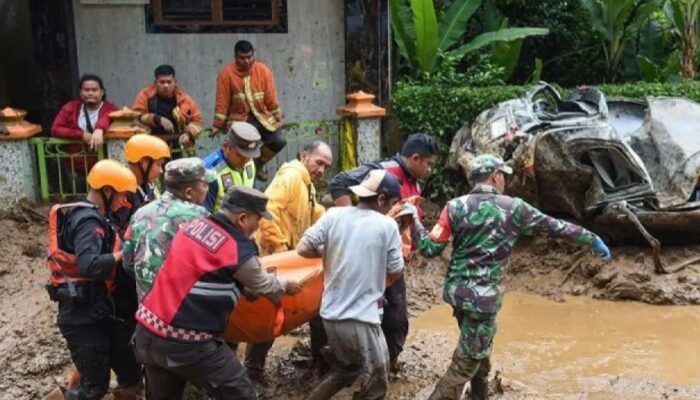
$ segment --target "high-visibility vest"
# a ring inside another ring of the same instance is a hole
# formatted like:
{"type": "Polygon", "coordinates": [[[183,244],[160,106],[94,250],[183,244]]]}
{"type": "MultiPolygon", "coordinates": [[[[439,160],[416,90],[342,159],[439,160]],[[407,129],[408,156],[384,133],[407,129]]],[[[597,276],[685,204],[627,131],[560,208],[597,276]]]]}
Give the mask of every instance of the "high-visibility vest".
{"type": "MultiPolygon", "coordinates": [[[[57,204],[52,207],[50,212],[48,232],[49,238],[49,254],[47,258],[47,265],[50,272],[49,281],[52,286],[57,287],[60,285],[68,283],[82,283],[92,281],[96,279],[82,276],[77,265],[77,256],[59,248],[59,239],[58,235],[59,231],[59,217],[63,217],[71,210],[77,207],[94,208],[93,204],[86,202],[76,202],[65,204],[57,204]]],[[[110,279],[104,281],[109,293],[114,290],[114,278],[115,268],[110,279]]],[[[118,235],[115,235],[115,242],[112,252],[118,252],[121,246],[121,243],[118,235]]]]}
{"type": "Polygon", "coordinates": [[[238,171],[231,168],[227,165],[220,171],[219,171],[217,176],[218,186],[218,191],[216,201],[212,212],[217,212],[228,190],[234,186],[239,186],[253,188],[256,174],[256,168],[253,160],[249,160],[245,165],[242,170],[238,171]]]}

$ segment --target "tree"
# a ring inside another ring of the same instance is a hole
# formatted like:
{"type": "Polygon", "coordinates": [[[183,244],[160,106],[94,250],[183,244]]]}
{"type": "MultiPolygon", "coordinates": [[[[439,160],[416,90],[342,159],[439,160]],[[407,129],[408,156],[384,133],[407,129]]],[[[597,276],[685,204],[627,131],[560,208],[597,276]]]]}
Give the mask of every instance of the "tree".
{"type": "Polygon", "coordinates": [[[700,11],[700,0],[669,0],[664,7],[664,11],[672,25],[674,35],[680,39],[681,63],[681,78],[688,80],[693,80],[696,74],[697,40],[700,33],[700,28],[698,23],[698,19],[700,11]]]}
{"type": "Polygon", "coordinates": [[[652,13],[660,9],[664,1],[656,0],[580,0],[582,4],[589,12],[594,29],[601,35],[603,52],[606,65],[606,81],[614,81],[618,78],[621,64],[628,46],[632,41],[637,31],[649,18],[652,13]]]}
{"type": "Polygon", "coordinates": [[[465,33],[469,20],[481,5],[481,0],[456,0],[447,8],[441,21],[438,24],[433,0],[410,0],[410,7],[402,0],[390,0],[391,21],[394,35],[400,53],[408,62],[414,72],[432,73],[435,69],[440,53],[460,58],[467,54],[494,43],[515,41],[536,35],[544,35],[548,33],[548,29],[543,28],[523,27],[509,28],[505,27],[494,31],[481,33],[468,42],[460,45],[461,40],[465,33]]]}

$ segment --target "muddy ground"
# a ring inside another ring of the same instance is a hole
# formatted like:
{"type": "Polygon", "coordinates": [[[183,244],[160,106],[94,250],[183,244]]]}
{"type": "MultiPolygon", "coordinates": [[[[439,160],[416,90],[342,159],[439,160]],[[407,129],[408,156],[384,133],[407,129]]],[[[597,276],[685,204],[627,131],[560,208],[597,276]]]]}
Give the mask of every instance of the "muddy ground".
{"type": "MultiPolygon", "coordinates": [[[[47,277],[44,258],[46,251],[46,224],[30,212],[18,210],[0,219],[0,230],[3,238],[0,242],[0,400],[21,399],[40,399],[59,383],[63,383],[70,363],[67,351],[55,323],[55,308],[42,287],[47,277]]],[[[509,288],[538,294],[561,301],[567,294],[614,300],[632,300],[656,304],[700,304],[700,267],[691,266],[681,272],[670,275],[654,275],[649,249],[625,246],[613,249],[613,261],[607,266],[575,247],[555,240],[533,239],[521,243],[513,257],[506,283],[509,288]]],[[[441,332],[422,332],[411,335],[401,358],[401,371],[392,377],[389,399],[424,399],[448,363],[455,341],[441,332]]],[[[669,386],[660,382],[631,380],[621,376],[602,377],[595,385],[604,385],[613,397],[600,397],[586,393],[571,397],[550,396],[544,391],[536,391],[524,382],[509,380],[508,365],[513,361],[496,357],[491,379],[495,399],[592,398],[700,398],[700,389],[669,386]]],[[[262,397],[270,399],[302,399],[314,382],[308,368],[308,342],[302,333],[298,336],[291,336],[278,340],[269,358],[267,372],[268,384],[262,388],[262,397]]],[[[409,266],[407,276],[410,312],[412,317],[418,316],[440,302],[446,257],[428,261],[419,258],[409,266]]],[[[700,254],[700,245],[675,248],[664,248],[661,256],[669,264],[700,254]]],[[[349,399],[351,392],[346,390],[338,398],[349,399]]]]}

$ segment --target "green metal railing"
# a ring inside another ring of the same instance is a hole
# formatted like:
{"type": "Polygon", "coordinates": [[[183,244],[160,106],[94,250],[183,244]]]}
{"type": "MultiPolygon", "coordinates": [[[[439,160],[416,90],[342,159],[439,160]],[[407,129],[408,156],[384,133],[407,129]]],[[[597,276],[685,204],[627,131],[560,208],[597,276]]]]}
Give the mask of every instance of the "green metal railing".
{"type": "MultiPolygon", "coordinates": [[[[94,162],[106,158],[106,146],[102,146],[96,151],[91,151],[83,141],[40,137],[31,139],[30,143],[35,147],[41,196],[43,201],[64,201],[86,194],[87,190],[86,179],[87,173],[94,162]]],[[[280,166],[285,162],[295,159],[305,145],[316,140],[328,142],[336,155],[341,144],[343,124],[341,119],[335,120],[313,120],[286,124],[281,127],[288,145],[272,160],[266,166],[270,179],[280,166]]],[[[190,148],[179,147],[172,149],[173,156],[178,158],[191,156],[204,157],[219,147],[224,138],[224,134],[215,134],[207,130],[199,135],[194,146],[190,148]]],[[[329,174],[337,172],[340,164],[338,157],[334,157],[334,162],[329,174]]]]}
{"type": "Polygon", "coordinates": [[[73,199],[87,193],[86,175],[93,163],[106,157],[105,146],[101,146],[95,151],[91,151],[84,141],[53,138],[37,137],[30,140],[36,152],[40,191],[42,201],[73,199]]]}

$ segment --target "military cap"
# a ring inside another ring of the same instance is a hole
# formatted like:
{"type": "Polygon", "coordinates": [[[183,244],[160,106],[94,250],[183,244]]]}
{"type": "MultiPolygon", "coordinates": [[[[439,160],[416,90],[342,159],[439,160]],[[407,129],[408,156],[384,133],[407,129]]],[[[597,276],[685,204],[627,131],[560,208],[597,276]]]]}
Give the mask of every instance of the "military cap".
{"type": "Polygon", "coordinates": [[[501,157],[491,154],[482,154],[471,160],[469,167],[469,175],[472,177],[482,175],[490,174],[498,170],[506,174],[510,174],[513,172],[511,167],[507,165],[501,157]]]}
{"type": "Polygon", "coordinates": [[[369,197],[376,196],[380,194],[384,194],[389,198],[401,198],[400,188],[400,184],[395,177],[384,170],[372,170],[360,184],[348,188],[359,197],[369,197]]]}
{"type": "Polygon", "coordinates": [[[261,152],[262,142],[260,134],[256,127],[246,122],[235,121],[230,126],[227,135],[226,142],[235,146],[237,151],[244,157],[251,159],[260,157],[261,152]]]}
{"type": "Polygon", "coordinates": [[[258,214],[267,219],[274,219],[267,209],[268,197],[262,192],[256,189],[238,186],[233,186],[228,192],[222,203],[222,208],[238,207],[258,214]]]}
{"type": "Polygon", "coordinates": [[[166,164],[165,169],[164,180],[169,183],[190,182],[202,180],[208,183],[215,181],[217,176],[215,170],[206,169],[202,160],[196,157],[189,158],[184,158],[171,161],[166,164]]]}

